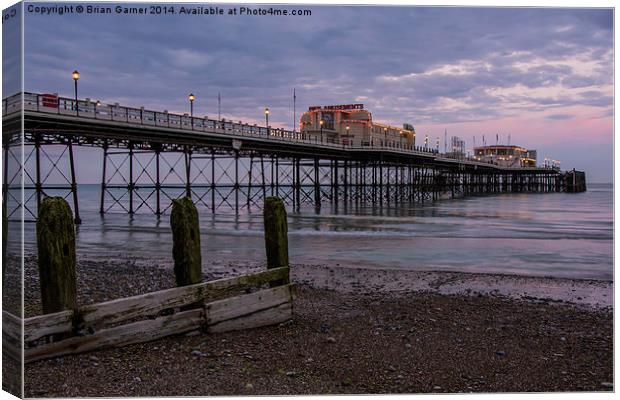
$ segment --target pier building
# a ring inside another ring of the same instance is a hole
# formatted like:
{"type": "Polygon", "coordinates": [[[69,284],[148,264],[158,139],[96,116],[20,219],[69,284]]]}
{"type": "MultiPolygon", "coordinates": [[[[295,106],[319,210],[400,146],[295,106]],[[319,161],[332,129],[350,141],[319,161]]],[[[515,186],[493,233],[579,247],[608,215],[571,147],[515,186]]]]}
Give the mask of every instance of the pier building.
{"type": "Polygon", "coordinates": [[[474,156],[476,160],[508,168],[532,167],[536,167],[537,159],[537,150],[530,150],[514,145],[493,145],[491,146],[474,147],[474,156]]]}
{"type": "Polygon", "coordinates": [[[365,109],[363,104],[348,104],[346,105],[312,106],[302,115],[300,123],[300,131],[309,139],[313,140],[348,145],[377,146],[408,148],[415,146],[415,131],[413,126],[409,124],[404,124],[400,127],[377,123],[373,121],[371,112],[365,109]]]}

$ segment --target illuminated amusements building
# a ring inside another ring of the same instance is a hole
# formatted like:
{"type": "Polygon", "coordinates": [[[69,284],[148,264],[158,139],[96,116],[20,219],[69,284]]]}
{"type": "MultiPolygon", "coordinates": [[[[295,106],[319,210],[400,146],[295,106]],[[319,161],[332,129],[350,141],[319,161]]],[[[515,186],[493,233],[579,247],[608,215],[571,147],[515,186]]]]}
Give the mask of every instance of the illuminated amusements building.
{"type": "Polygon", "coordinates": [[[312,140],[323,141],[348,145],[379,146],[410,148],[415,146],[415,131],[412,125],[404,124],[402,128],[372,122],[372,114],[364,108],[363,104],[350,104],[348,105],[316,106],[311,107],[302,115],[300,123],[300,131],[307,138],[312,140]]]}
{"type": "Polygon", "coordinates": [[[512,168],[529,167],[536,167],[537,150],[528,150],[518,146],[510,145],[496,145],[494,146],[483,146],[474,148],[474,156],[477,160],[490,163],[504,167],[512,168]]]}

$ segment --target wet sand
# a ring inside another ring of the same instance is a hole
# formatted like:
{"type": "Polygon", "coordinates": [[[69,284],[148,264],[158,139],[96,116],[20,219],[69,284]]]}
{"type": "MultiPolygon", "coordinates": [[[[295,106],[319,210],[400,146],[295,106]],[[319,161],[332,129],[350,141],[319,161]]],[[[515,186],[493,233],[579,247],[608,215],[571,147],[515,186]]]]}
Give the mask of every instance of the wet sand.
{"type": "MultiPolygon", "coordinates": [[[[25,378],[26,397],[282,394],[570,391],[613,391],[613,346],[612,283],[604,281],[581,281],[496,275],[368,269],[339,266],[292,265],[292,277],[299,287],[293,321],[276,326],[221,334],[193,333],[142,344],[37,362],[26,365],[25,378]]],[[[173,270],[165,262],[126,260],[109,261],[80,258],[78,267],[79,303],[86,304],[174,286],[173,270]]],[[[26,262],[26,315],[34,315],[40,312],[35,260],[31,256],[26,262]]],[[[218,264],[207,267],[206,280],[264,268],[258,264],[246,266],[218,264]]]]}

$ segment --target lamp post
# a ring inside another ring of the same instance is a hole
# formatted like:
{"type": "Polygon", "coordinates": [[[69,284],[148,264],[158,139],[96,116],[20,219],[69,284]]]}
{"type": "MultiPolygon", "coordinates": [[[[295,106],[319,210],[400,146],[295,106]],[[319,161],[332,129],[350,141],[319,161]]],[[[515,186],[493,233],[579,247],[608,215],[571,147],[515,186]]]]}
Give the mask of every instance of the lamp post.
{"type": "Polygon", "coordinates": [[[387,147],[387,127],[384,127],[384,146],[387,147]]]}
{"type": "Polygon", "coordinates": [[[323,142],[323,126],[325,122],[323,119],[320,119],[320,130],[321,142],[323,142]]]}
{"type": "Polygon", "coordinates": [[[74,91],[75,99],[76,115],[79,116],[78,97],[78,86],[79,72],[75,69],[72,74],[72,77],[74,81],[74,91]]]}
{"type": "Polygon", "coordinates": [[[425,142],[424,140],[425,149],[429,148],[428,147],[428,135],[425,135],[425,142]]]}
{"type": "Polygon", "coordinates": [[[266,127],[268,131],[268,136],[269,134],[269,115],[270,111],[268,107],[266,107],[264,111],[266,124],[266,127]]]}
{"type": "Polygon", "coordinates": [[[193,104],[195,100],[195,97],[191,92],[188,96],[188,97],[190,104],[190,118],[191,124],[192,130],[194,125],[193,116],[193,104]]]}
{"type": "Polygon", "coordinates": [[[97,117],[97,107],[101,106],[101,101],[97,100],[94,106],[94,114],[96,120],[97,117]]]}

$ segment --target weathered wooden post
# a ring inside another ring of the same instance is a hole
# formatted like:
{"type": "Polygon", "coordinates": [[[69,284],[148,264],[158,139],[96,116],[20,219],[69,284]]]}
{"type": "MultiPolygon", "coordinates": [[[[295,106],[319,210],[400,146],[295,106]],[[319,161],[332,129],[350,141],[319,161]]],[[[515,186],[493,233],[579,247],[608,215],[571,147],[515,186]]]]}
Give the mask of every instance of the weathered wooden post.
{"type": "Polygon", "coordinates": [[[170,218],[173,237],[173,246],[174,270],[177,286],[185,286],[202,282],[201,256],[199,222],[197,209],[191,199],[187,197],[172,200],[172,209],[170,218]]]}
{"type": "Polygon", "coordinates": [[[287,218],[283,200],[278,197],[266,197],[264,207],[264,222],[265,240],[267,260],[267,268],[287,267],[289,263],[288,252],[288,239],[287,218]]]}
{"type": "Polygon", "coordinates": [[[43,314],[47,314],[77,308],[76,291],[76,258],[74,221],[72,212],[68,203],[61,197],[49,197],[42,200],[36,224],[37,235],[38,261],[43,314]]]}

